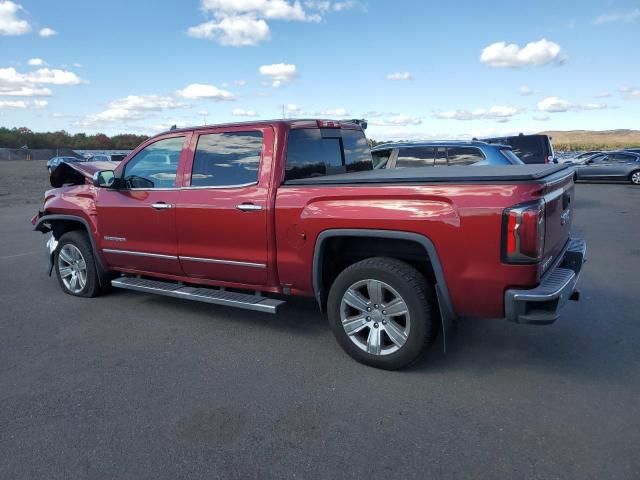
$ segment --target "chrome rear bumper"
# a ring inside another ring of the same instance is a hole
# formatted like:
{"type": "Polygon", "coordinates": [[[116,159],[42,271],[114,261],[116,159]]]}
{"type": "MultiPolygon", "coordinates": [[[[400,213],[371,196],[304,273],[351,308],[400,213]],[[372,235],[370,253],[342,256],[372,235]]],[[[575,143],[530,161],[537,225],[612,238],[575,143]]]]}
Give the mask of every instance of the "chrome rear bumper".
{"type": "Polygon", "coordinates": [[[560,309],[571,299],[577,300],[579,296],[576,287],[579,278],[579,274],[586,259],[586,243],[580,239],[570,239],[568,246],[563,255],[562,259],[551,271],[546,273],[539,286],[528,290],[510,289],[505,292],[505,315],[507,320],[519,323],[538,324],[542,325],[553,323],[559,316],[560,309]]]}

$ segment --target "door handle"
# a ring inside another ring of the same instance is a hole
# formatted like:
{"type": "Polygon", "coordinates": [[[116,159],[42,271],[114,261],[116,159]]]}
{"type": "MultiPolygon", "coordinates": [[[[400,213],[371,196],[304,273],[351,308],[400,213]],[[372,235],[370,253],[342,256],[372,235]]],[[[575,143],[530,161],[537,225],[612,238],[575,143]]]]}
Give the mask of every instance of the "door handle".
{"type": "Polygon", "coordinates": [[[172,205],[164,202],[159,202],[151,204],[151,207],[157,210],[171,209],[172,207],[172,205]]]}
{"type": "Polygon", "coordinates": [[[262,210],[262,206],[253,204],[251,203],[244,203],[236,206],[236,208],[242,211],[257,211],[262,210]]]}

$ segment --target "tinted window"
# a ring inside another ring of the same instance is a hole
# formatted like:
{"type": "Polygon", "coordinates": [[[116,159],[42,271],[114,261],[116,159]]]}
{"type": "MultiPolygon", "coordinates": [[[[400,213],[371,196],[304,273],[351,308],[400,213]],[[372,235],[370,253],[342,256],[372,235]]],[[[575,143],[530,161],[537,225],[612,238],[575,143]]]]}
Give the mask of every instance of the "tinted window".
{"type": "Polygon", "coordinates": [[[372,152],[373,164],[375,169],[383,169],[387,167],[388,162],[391,155],[392,150],[382,150],[380,151],[372,152]]]}
{"type": "Polygon", "coordinates": [[[588,163],[604,163],[608,162],[608,155],[597,155],[588,160],[588,163]]]}
{"type": "Polygon", "coordinates": [[[437,149],[435,161],[435,165],[436,167],[443,166],[447,166],[447,156],[446,147],[438,147],[437,149]]]}
{"type": "Polygon", "coordinates": [[[525,136],[520,137],[509,137],[508,142],[512,147],[514,153],[525,163],[531,164],[532,163],[543,163],[544,154],[542,144],[540,137],[534,136],[529,137],[525,136]]]}
{"type": "Polygon", "coordinates": [[[403,148],[399,149],[398,157],[396,163],[396,168],[411,167],[415,167],[434,166],[435,148],[431,147],[413,147],[411,148],[403,148]]]}
{"type": "Polygon", "coordinates": [[[484,160],[484,156],[479,149],[470,147],[448,147],[448,165],[453,166],[464,166],[471,165],[480,161],[484,160]]]}
{"type": "Polygon", "coordinates": [[[521,164],[523,163],[511,149],[503,148],[504,149],[500,149],[501,154],[506,158],[508,159],[510,163],[515,164],[521,164]]]}
{"type": "Polygon", "coordinates": [[[614,154],[613,157],[614,162],[623,163],[635,161],[635,157],[631,155],[625,154],[614,154]]]}
{"type": "Polygon", "coordinates": [[[345,164],[347,172],[356,171],[369,170],[373,169],[372,158],[368,142],[364,134],[361,130],[352,130],[342,129],[342,144],[344,151],[345,164]]]}
{"type": "Polygon", "coordinates": [[[366,138],[361,130],[321,129],[293,129],[289,131],[288,137],[285,180],[289,180],[343,173],[348,171],[369,170],[373,168],[371,156],[366,138]]]}
{"type": "Polygon", "coordinates": [[[184,137],[174,137],[155,142],[149,145],[135,155],[126,165],[124,171],[124,178],[129,188],[167,188],[174,187],[177,169],[180,155],[184,141],[184,137]]]}
{"type": "Polygon", "coordinates": [[[243,185],[257,182],[259,166],[263,142],[262,132],[256,131],[248,132],[234,132],[199,135],[192,171],[191,186],[228,186],[243,185]]]}

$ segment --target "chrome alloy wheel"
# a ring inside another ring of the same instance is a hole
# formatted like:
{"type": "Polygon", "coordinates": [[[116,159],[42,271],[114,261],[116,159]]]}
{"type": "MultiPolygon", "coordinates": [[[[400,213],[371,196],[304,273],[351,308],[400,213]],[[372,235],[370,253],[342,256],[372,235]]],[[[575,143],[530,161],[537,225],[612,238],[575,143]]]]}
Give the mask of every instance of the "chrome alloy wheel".
{"type": "Polygon", "coordinates": [[[365,279],[352,284],[346,291],[342,299],[340,307],[340,316],[342,325],[350,340],[363,351],[373,355],[387,355],[398,351],[407,341],[410,330],[410,317],[407,305],[399,293],[389,285],[381,281],[372,279],[365,279]]]}
{"type": "Polygon", "coordinates": [[[633,184],[640,185],[640,171],[637,171],[633,173],[631,177],[631,180],[633,184]]]}
{"type": "Polygon", "coordinates": [[[58,255],[58,270],[64,286],[71,292],[76,294],[81,292],[85,288],[87,281],[87,265],[79,249],[74,244],[65,244],[61,249],[58,255]]]}

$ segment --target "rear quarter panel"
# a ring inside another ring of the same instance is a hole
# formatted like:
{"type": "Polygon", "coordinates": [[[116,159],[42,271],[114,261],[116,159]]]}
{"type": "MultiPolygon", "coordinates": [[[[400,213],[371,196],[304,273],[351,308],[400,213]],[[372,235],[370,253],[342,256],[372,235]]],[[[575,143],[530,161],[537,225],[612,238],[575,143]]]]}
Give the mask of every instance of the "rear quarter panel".
{"type": "Polygon", "coordinates": [[[519,184],[490,185],[476,184],[360,186],[280,186],[276,201],[276,225],[277,265],[281,283],[291,285],[293,293],[313,295],[312,265],[316,239],[322,231],[334,229],[380,229],[415,233],[425,236],[434,244],[443,269],[452,304],[457,315],[465,317],[503,317],[504,290],[513,286],[525,287],[537,284],[540,273],[536,265],[506,265],[501,263],[501,233],[502,211],[508,206],[538,198],[543,191],[538,184],[519,184]]]}

